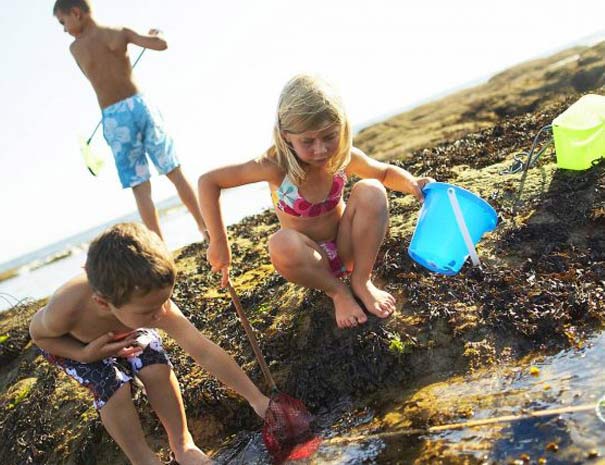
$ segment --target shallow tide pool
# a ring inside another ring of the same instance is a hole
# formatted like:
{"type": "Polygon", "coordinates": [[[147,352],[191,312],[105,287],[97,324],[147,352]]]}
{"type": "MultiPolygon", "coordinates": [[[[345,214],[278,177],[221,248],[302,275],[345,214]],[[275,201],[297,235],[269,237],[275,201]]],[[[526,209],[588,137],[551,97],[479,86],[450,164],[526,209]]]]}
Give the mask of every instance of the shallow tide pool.
{"type": "MultiPolygon", "coordinates": [[[[605,422],[599,418],[595,409],[600,399],[605,399],[605,332],[586,341],[581,349],[569,349],[550,356],[534,355],[514,364],[502,364],[466,377],[457,376],[434,383],[419,384],[416,388],[398,392],[393,389],[374,395],[368,406],[357,406],[345,401],[327,411],[317,412],[317,431],[322,440],[320,447],[308,458],[284,462],[288,464],[342,465],[367,464],[381,465],[402,464],[548,464],[557,465],[580,464],[605,464],[605,422]],[[454,425],[442,431],[421,433],[418,429],[427,425],[445,425],[454,425]],[[504,420],[479,426],[455,426],[474,421],[490,422],[500,418],[504,420]],[[555,409],[559,414],[532,417],[530,413],[555,409]]],[[[242,432],[215,455],[218,464],[262,465],[271,463],[258,432],[242,432]]]]}

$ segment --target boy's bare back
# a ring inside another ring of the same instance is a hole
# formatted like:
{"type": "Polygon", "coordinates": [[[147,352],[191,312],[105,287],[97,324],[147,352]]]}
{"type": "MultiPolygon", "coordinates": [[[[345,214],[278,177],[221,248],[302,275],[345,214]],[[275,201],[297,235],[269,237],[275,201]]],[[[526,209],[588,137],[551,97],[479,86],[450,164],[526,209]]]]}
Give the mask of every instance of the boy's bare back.
{"type": "Polygon", "coordinates": [[[154,50],[165,50],[167,46],[166,41],[160,37],[160,30],[152,29],[146,34],[139,34],[127,28],[116,28],[104,26],[97,24],[88,8],[72,7],[64,11],[55,7],[55,16],[66,32],[76,38],[70,46],[70,50],[81,70],[90,81],[96,93],[101,108],[105,108],[113,104],[132,96],[138,92],[137,87],[132,78],[132,70],[127,47],[129,43],[154,50]]]}
{"type": "Polygon", "coordinates": [[[118,29],[101,26],[94,26],[71,44],[70,50],[79,66],[94,88],[101,108],[104,108],[112,104],[127,98],[137,93],[137,87],[133,80],[131,65],[127,50],[129,35],[134,33],[126,29],[118,29]]]}

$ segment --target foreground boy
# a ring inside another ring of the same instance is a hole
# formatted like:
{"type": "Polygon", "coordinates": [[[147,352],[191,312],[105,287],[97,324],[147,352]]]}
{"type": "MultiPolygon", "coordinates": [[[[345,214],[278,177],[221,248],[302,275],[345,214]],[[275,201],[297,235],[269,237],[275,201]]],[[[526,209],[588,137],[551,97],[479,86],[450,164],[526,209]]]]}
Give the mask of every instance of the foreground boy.
{"type": "Polygon", "coordinates": [[[228,354],[201,334],[170,299],[174,287],[176,271],[172,256],[158,236],[140,224],[124,223],[110,228],[95,239],[89,249],[84,274],[71,280],[56,291],[47,305],[36,313],[30,325],[31,338],[48,360],[64,369],[66,373],[91,390],[96,408],[106,429],[126,454],[132,464],[161,465],[160,461],[147,444],[131,397],[130,382],[135,374],[143,383],[149,400],[167,432],[171,448],[179,465],[207,464],[211,462],[196,446],[188,429],[179,386],[158,334],[153,328],[160,328],[171,337],[200,365],[244,397],[262,418],[269,402],[228,354]],[[130,367],[131,375],[116,362],[118,358],[124,359],[130,367]]]}
{"type": "Polygon", "coordinates": [[[123,188],[132,188],[140,215],[147,227],[162,237],[158,214],[152,199],[149,166],[146,155],[152,160],[158,172],[166,175],[175,186],[179,196],[194,218],[201,233],[205,228],[194,190],[182,172],[175,151],[172,138],[165,132],[161,114],[139,91],[133,80],[127,45],[131,43],[151,50],[165,50],[168,46],[157,30],[150,30],[148,35],[141,35],[127,28],[115,28],[98,25],[93,18],[89,0],[57,0],[54,6],[53,13],[66,32],[76,38],[69,48],[76,62],[93,87],[102,111],[103,130],[104,136],[112,151],[121,183],[123,188]]]}

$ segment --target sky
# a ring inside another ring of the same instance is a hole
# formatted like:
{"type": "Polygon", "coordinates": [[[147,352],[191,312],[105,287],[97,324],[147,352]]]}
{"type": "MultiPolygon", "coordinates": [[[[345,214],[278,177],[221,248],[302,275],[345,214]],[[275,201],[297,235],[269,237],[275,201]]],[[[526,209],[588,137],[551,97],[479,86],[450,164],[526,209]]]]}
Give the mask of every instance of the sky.
{"type": "MultiPolygon", "coordinates": [[[[151,28],[161,28],[170,46],[167,51],[145,53],[134,74],[142,91],[160,107],[175,141],[184,171],[195,186],[199,174],[223,164],[244,161],[261,153],[269,146],[277,99],[285,81],[298,72],[320,73],[339,89],[355,127],[449,91],[469,85],[523,61],[549,54],[593,36],[605,37],[605,1],[578,1],[545,0],[492,2],[429,0],[408,3],[398,0],[217,0],[97,0],[94,4],[94,16],[101,24],[124,25],[144,33],[151,28]]],[[[79,148],[80,138],[88,138],[101,116],[93,91],[67,50],[71,40],[52,15],[53,0],[4,1],[0,18],[3,41],[0,80],[0,219],[0,263],[135,210],[131,191],[122,189],[100,131],[95,137],[92,148],[108,160],[99,178],[92,177],[84,167],[79,148]]],[[[153,176],[153,195],[157,201],[176,194],[168,179],[153,176]]],[[[133,47],[130,55],[134,58],[139,51],[133,47]]]]}

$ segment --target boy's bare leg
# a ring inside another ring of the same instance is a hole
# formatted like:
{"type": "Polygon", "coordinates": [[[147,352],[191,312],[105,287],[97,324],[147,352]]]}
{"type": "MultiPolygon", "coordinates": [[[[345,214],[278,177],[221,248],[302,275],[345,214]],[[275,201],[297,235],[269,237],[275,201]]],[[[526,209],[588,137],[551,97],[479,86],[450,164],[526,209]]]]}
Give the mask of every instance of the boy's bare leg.
{"type": "Polygon", "coordinates": [[[149,180],[131,188],[133,192],[136,201],[139,213],[144,223],[148,229],[155,232],[159,237],[163,239],[159,222],[159,216],[152,199],[151,192],[151,184],[149,180]]]}
{"type": "Polygon", "coordinates": [[[204,234],[206,228],[196,194],[191,184],[183,173],[180,166],[165,175],[174,185],[181,200],[194,218],[200,231],[204,234]]]}
{"type": "Polygon", "coordinates": [[[162,423],[167,433],[171,449],[175,455],[176,461],[181,465],[200,465],[213,463],[196,445],[188,429],[184,407],[178,381],[173,371],[169,366],[162,364],[155,364],[144,367],[137,375],[144,383],[148,399],[162,423]]]}
{"type": "Polygon", "coordinates": [[[272,262],[276,270],[289,281],[311,288],[322,290],[332,298],[335,308],[335,314],[338,327],[352,327],[367,321],[367,317],[352,295],[348,288],[337,278],[331,272],[327,263],[327,258],[319,245],[303,234],[291,229],[282,229],[273,235],[269,241],[269,250],[272,262]]]}
{"type": "Polygon", "coordinates": [[[339,226],[338,239],[338,248],[347,263],[352,257],[353,265],[353,271],[351,275],[351,284],[353,292],[362,300],[368,311],[383,319],[395,311],[395,298],[390,294],[377,288],[370,279],[378,251],[387,231],[388,223],[388,203],[385,190],[382,184],[375,180],[364,180],[357,183],[353,188],[344,214],[339,226]]]}
{"type": "Polygon", "coordinates": [[[138,416],[131,397],[130,384],[126,383],[114,393],[105,405],[100,410],[100,416],[104,426],[113,439],[114,439],[133,465],[161,465],[161,462],[149,447],[145,439],[138,416]]]}

